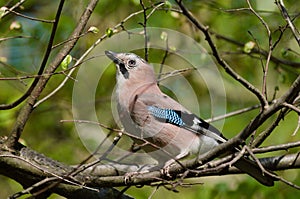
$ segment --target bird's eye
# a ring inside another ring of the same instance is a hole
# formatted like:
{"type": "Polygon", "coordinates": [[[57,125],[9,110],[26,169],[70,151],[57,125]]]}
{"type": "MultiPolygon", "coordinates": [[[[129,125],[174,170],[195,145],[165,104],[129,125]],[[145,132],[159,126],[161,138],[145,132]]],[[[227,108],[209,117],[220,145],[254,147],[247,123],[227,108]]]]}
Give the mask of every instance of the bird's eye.
{"type": "Polygon", "coordinates": [[[135,67],[136,65],[136,61],[134,60],[129,60],[128,62],[128,66],[131,67],[135,67]]]}

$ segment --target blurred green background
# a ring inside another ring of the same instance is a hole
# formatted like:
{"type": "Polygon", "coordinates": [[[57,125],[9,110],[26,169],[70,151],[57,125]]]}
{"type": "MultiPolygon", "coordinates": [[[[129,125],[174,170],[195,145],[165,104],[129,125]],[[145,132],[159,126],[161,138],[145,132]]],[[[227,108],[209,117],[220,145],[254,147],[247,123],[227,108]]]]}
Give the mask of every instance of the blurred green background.
{"type": "MultiPolygon", "coordinates": [[[[72,91],[74,80],[69,80],[67,84],[54,96],[36,108],[32,114],[21,137],[23,143],[31,148],[56,160],[69,164],[77,164],[90,154],[79,138],[73,123],[60,123],[61,119],[72,119],[72,91]]],[[[11,77],[35,74],[39,67],[45,51],[49,37],[51,28],[50,24],[33,21],[10,14],[0,20],[0,38],[23,35],[30,38],[23,38],[0,41],[0,77],[11,77]]],[[[178,188],[179,193],[174,193],[161,187],[154,193],[155,187],[130,188],[126,193],[138,198],[147,198],[153,193],[153,198],[225,198],[299,198],[299,191],[279,182],[273,187],[264,187],[246,175],[234,176],[209,177],[190,180],[186,182],[200,182],[205,184],[182,188],[178,188]]],[[[233,9],[247,7],[246,1],[232,0],[205,1],[187,0],[183,2],[201,22],[210,27],[212,31],[244,44],[251,41],[256,41],[261,49],[268,50],[268,37],[264,27],[254,14],[247,11],[227,11],[233,9]]],[[[95,34],[91,33],[81,38],[71,54],[75,58],[79,58],[82,53],[100,37],[106,34],[108,28],[112,28],[133,12],[141,10],[138,0],[123,0],[117,1],[101,0],[87,25],[87,30],[91,25],[99,28],[99,33],[95,34]]],[[[242,76],[260,89],[262,88],[262,66],[258,55],[249,56],[244,53],[244,48],[214,37],[217,47],[226,61],[242,76]]],[[[195,30],[185,17],[181,16],[177,13],[165,10],[156,10],[149,19],[148,26],[173,29],[183,33],[195,39],[210,51],[201,32],[195,30]]],[[[299,69],[271,62],[267,80],[268,98],[270,101],[276,91],[278,97],[287,90],[292,82],[299,73],[299,69]]],[[[220,68],[226,91],[226,107],[228,112],[251,106],[259,103],[255,97],[231,78],[220,68]]],[[[59,43],[70,35],[88,1],[84,0],[66,1],[55,39],[55,43],[59,43]]],[[[114,126],[110,108],[110,99],[115,83],[115,70],[112,66],[105,71],[101,85],[97,90],[96,101],[97,113],[105,115],[105,121],[99,121],[114,126]]],[[[273,0],[257,1],[251,1],[252,6],[268,24],[272,32],[273,43],[277,40],[280,34],[279,27],[284,27],[285,23],[273,0]]],[[[274,145],[299,140],[299,134],[292,136],[293,132],[297,125],[297,114],[290,113],[263,145],[274,145]]],[[[59,2],[60,1],[27,1],[17,11],[29,16],[45,19],[53,19],[59,2]]],[[[273,56],[290,61],[299,62],[299,48],[290,31],[286,29],[280,42],[273,52],[273,56]]],[[[21,96],[31,83],[31,79],[0,82],[0,103],[9,103],[21,96]]],[[[226,119],[222,131],[226,137],[230,138],[240,132],[259,111],[255,110],[247,113],[226,119]]],[[[196,79],[191,74],[187,78],[192,86],[200,90],[196,92],[202,117],[206,119],[212,117],[211,107],[207,105],[208,91],[204,83],[196,79]]],[[[0,136],[8,135],[14,123],[21,105],[16,108],[0,112],[0,136]]],[[[0,198],[6,198],[12,194],[22,190],[20,184],[0,175],[0,198]]],[[[296,27],[300,27],[298,18],[300,7],[300,2],[296,0],[290,0],[284,2],[292,17],[296,17],[294,21],[296,27]]],[[[41,96],[45,96],[58,86],[65,77],[64,75],[54,75],[41,96]]],[[[143,21],[143,15],[139,14],[124,24],[125,29],[140,28],[143,21]]],[[[300,184],[299,174],[296,170],[278,172],[281,176],[295,183],[300,184]]],[[[150,61],[159,63],[163,56],[162,52],[153,50],[150,54],[150,61]]],[[[18,1],[0,0],[0,7],[14,4],[18,1]]],[[[255,133],[263,131],[272,121],[273,117],[255,133]]],[[[51,61],[60,48],[56,48],[51,54],[51,61]]],[[[167,59],[166,63],[174,66],[175,62],[167,59]]],[[[278,152],[266,155],[284,154],[288,152],[278,152]]],[[[145,2],[146,6],[159,1],[145,2]]],[[[61,198],[53,194],[50,198],[61,198]]],[[[175,6],[174,2],[169,1],[170,5],[175,6]]],[[[143,51],[138,52],[143,57],[143,51]]],[[[168,9],[168,5],[163,8],[168,9]]],[[[215,125],[219,127],[216,121],[215,125]]]]}

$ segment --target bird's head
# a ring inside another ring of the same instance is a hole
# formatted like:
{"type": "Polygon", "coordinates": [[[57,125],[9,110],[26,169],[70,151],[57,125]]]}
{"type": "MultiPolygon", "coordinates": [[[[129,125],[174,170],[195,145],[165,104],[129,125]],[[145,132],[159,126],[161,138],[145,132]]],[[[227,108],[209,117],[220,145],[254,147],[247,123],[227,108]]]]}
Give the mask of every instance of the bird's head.
{"type": "Polygon", "coordinates": [[[128,82],[155,82],[156,80],[154,72],[153,67],[149,64],[143,59],[137,55],[133,53],[117,53],[110,51],[105,51],[106,56],[110,58],[115,64],[117,69],[117,81],[128,82]]]}
{"type": "Polygon", "coordinates": [[[123,103],[125,107],[129,107],[130,102],[138,95],[142,93],[151,93],[158,90],[156,77],[152,66],[143,59],[137,55],[132,53],[117,53],[110,51],[105,51],[105,53],[115,64],[117,69],[117,73],[116,77],[117,81],[117,87],[116,91],[119,101],[119,102],[123,103]]]}

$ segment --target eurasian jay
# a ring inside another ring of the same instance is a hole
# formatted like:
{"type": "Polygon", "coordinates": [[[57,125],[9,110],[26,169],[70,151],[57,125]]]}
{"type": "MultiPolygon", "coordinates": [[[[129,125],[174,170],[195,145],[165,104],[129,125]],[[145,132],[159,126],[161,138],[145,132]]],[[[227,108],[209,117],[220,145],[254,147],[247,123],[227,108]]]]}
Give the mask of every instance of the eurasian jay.
{"type": "MultiPolygon", "coordinates": [[[[117,83],[116,94],[119,116],[124,128],[127,132],[146,140],[153,145],[143,145],[142,149],[145,151],[160,164],[167,166],[189,155],[203,155],[213,148],[226,141],[222,134],[214,127],[192,113],[183,106],[162,92],[158,86],[156,77],[152,66],[140,57],[132,53],[117,53],[110,51],[105,51],[105,54],[115,63],[117,70],[117,83]]],[[[237,168],[253,177],[262,184],[269,186],[274,186],[274,179],[268,175],[264,175],[262,171],[255,162],[243,156],[233,165],[237,168]]]]}

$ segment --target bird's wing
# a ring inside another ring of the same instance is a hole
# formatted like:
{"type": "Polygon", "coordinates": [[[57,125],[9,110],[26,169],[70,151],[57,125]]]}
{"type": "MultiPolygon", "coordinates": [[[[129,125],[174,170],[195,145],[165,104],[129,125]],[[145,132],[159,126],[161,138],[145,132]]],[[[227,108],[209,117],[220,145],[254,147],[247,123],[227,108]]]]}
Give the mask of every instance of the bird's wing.
{"type": "Polygon", "coordinates": [[[204,135],[212,138],[222,143],[227,141],[218,130],[214,127],[195,115],[195,114],[191,113],[185,108],[180,104],[168,96],[163,94],[159,95],[155,94],[152,94],[151,97],[142,95],[137,98],[137,103],[142,103],[147,110],[148,114],[152,116],[155,119],[159,121],[164,123],[168,123],[190,131],[196,134],[204,135]]]}

